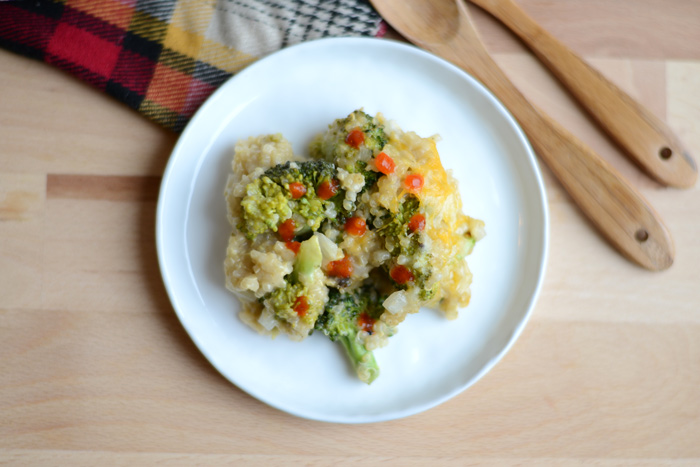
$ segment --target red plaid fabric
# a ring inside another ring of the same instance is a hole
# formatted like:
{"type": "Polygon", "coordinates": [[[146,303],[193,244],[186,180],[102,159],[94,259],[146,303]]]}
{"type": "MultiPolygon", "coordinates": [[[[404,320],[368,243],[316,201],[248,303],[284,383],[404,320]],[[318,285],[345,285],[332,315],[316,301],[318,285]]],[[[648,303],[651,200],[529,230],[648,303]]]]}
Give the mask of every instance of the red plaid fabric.
{"type": "Polygon", "coordinates": [[[172,131],[180,131],[203,101],[226,79],[258,58],[286,46],[306,40],[329,36],[380,36],[384,30],[381,19],[366,1],[360,0],[110,0],[0,1],[0,47],[40,60],[60,68],[116,98],[172,131]]]}

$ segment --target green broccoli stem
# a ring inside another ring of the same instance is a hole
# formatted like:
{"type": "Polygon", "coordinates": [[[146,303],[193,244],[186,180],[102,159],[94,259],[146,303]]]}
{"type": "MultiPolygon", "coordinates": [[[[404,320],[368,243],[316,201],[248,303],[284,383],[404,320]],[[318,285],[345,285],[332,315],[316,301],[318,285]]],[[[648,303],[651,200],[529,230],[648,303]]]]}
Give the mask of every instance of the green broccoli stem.
{"type": "Polygon", "coordinates": [[[344,336],[339,336],[337,340],[341,342],[359,378],[365,383],[370,384],[379,376],[379,367],[372,352],[366,349],[364,345],[356,340],[356,333],[352,332],[344,336]]]}

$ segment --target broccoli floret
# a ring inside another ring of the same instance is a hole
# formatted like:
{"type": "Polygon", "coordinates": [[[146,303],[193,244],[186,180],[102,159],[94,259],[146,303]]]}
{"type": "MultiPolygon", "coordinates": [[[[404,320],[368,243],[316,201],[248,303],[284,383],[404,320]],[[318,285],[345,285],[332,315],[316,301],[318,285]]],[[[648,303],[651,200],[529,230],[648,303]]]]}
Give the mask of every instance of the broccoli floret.
{"type": "Polygon", "coordinates": [[[240,204],[243,210],[244,222],[237,227],[251,240],[259,234],[271,230],[276,231],[278,224],[291,217],[292,212],[282,187],[265,176],[246,186],[246,195],[240,204]]]}
{"type": "Polygon", "coordinates": [[[382,174],[379,172],[367,169],[367,162],[361,161],[357,161],[355,165],[355,171],[362,174],[365,180],[365,184],[358,194],[358,195],[372,188],[376,183],[382,174]]]}
{"type": "Polygon", "coordinates": [[[306,184],[314,188],[319,185],[322,181],[333,179],[336,175],[336,168],[333,163],[319,160],[314,161],[294,162],[288,161],[270,168],[265,171],[264,175],[281,185],[295,181],[299,181],[306,184]]]}
{"type": "Polygon", "coordinates": [[[342,293],[333,287],[329,292],[329,299],[325,306],[324,313],[320,315],[315,324],[315,329],[321,331],[333,341],[341,342],[358,376],[363,382],[370,384],[379,374],[379,368],[372,352],[367,350],[359,335],[360,330],[372,331],[362,327],[377,320],[384,310],[381,304],[384,300],[372,286],[359,288],[355,292],[342,293]]]}
{"type": "Polygon", "coordinates": [[[328,131],[318,136],[312,143],[310,147],[310,153],[313,158],[334,162],[344,169],[351,173],[361,173],[365,174],[367,163],[380,152],[389,141],[383,127],[376,118],[371,116],[360,110],[356,110],[345,118],[335,120],[329,127],[328,131]],[[362,131],[361,139],[348,140],[348,136],[358,131],[362,131]]]}
{"type": "Polygon", "coordinates": [[[373,155],[377,155],[384,147],[388,143],[388,138],[382,125],[378,123],[376,119],[361,111],[356,112],[361,112],[366,120],[366,122],[361,128],[365,135],[365,145],[372,150],[373,155]]]}
{"type": "Polygon", "coordinates": [[[329,127],[327,131],[317,136],[312,142],[309,149],[312,158],[333,162],[339,167],[350,173],[360,173],[365,177],[365,183],[360,194],[374,186],[382,173],[368,169],[369,162],[380,153],[388,141],[383,125],[374,117],[360,110],[356,110],[344,118],[335,120],[329,127]]]}
{"type": "Polygon", "coordinates": [[[432,270],[431,261],[432,255],[421,250],[416,256],[411,268],[414,278],[414,285],[419,288],[419,296],[422,300],[427,301],[433,298],[437,292],[439,284],[434,284],[431,288],[427,288],[427,283],[432,275],[432,270]]]}
{"type": "Polygon", "coordinates": [[[262,298],[261,302],[265,307],[273,312],[277,320],[282,323],[286,323],[294,332],[303,336],[308,335],[313,328],[315,322],[319,315],[323,310],[323,305],[315,302],[309,298],[307,287],[298,282],[294,282],[287,278],[286,285],[274,290],[262,298]]]}
{"type": "MultiPolygon", "coordinates": [[[[398,239],[398,237],[407,235],[408,227],[407,225],[410,220],[418,211],[420,207],[420,201],[416,196],[409,194],[402,201],[396,213],[387,212],[382,218],[381,227],[376,229],[377,233],[385,237],[394,237],[398,239]]],[[[398,250],[395,255],[398,256],[398,250]]]]}
{"type": "MultiPolygon", "coordinates": [[[[391,255],[396,258],[401,255],[410,258],[410,270],[413,276],[413,285],[419,288],[419,297],[426,301],[434,297],[437,290],[437,285],[427,290],[427,283],[432,275],[431,254],[423,247],[422,232],[412,232],[408,225],[412,217],[420,212],[420,200],[413,195],[407,195],[400,205],[396,213],[387,212],[381,219],[381,227],[377,228],[376,232],[386,239],[386,244],[392,246],[387,248],[391,255]]],[[[402,289],[407,288],[409,284],[396,284],[397,288],[402,289]]],[[[390,262],[384,266],[388,274],[392,266],[390,262]]]]}
{"type": "Polygon", "coordinates": [[[341,189],[331,200],[321,199],[316,192],[319,186],[334,179],[337,171],[333,163],[318,160],[302,162],[287,162],[273,167],[264,172],[260,177],[246,186],[246,194],[241,203],[243,211],[243,220],[237,227],[251,240],[261,233],[277,231],[280,224],[290,218],[294,218],[297,224],[295,234],[299,234],[305,231],[315,231],[319,229],[323,221],[329,218],[327,214],[328,205],[342,193],[341,189]]]}
{"type": "Polygon", "coordinates": [[[329,298],[323,313],[316,322],[315,329],[321,331],[328,336],[331,340],[335,341],[341,337],[357,331],[357,317],[360,312],[360,306],[357,302],[354,293],[343,293],[334,288],[329,288],[329,298]]]}
{"type": "Polygon", "coordinates": [[[294,305],[299,297],[305,296],[306,292],[304,286],[299,283],[295,283],[287,282],[286,286],[278,288],[274,290],[266,296],[263,302],[274,312],[276,317],[281,321],[288,322],[292,322],[297,319],[298,315],[294,310],[294,305]]]}
{"type": "Polygon", "coordinates": [[[342,226],[349,217],[351,217],[356,210],[363,205],[359,200],[361,194],[374,187],[381,174],[378,172],[366,170],[367,163],[359,161],[355,165],[356,169],[355,173],[361,173],[364,179],[364,183],[356,196],[356,201],[352,202],[348,205],[344,196],[337,196],[333,198],[337,215],[335,219],[331,223],[342,230],[342,226]]]}
{"type": "Polygon", "coordinates": [[[382,303],[389,297],[385,294],[380,293],[376,286],[373,284],[366,284],[361,287],[355,292],[360,308],[364,310],[364,312],[371,320],[376,321],[380,319],[385,310],[382,303]]]}

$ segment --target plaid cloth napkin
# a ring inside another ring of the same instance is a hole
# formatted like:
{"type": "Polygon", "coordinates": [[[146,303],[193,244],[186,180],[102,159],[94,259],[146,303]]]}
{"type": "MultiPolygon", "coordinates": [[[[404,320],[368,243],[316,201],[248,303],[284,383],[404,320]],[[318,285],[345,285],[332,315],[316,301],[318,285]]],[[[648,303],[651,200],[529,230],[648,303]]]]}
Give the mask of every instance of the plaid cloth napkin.
{"type": "Polygon", "coordinates": [[[203,101],[225,80],[258,58],[289,45],[317,38],[335,36],[381,36],[385,25],[367,1],[359,0],[23,0],[0,0],[0,47],[40,60],[60,68],[116,98],[167,128],[179,132],[203,101]]]}

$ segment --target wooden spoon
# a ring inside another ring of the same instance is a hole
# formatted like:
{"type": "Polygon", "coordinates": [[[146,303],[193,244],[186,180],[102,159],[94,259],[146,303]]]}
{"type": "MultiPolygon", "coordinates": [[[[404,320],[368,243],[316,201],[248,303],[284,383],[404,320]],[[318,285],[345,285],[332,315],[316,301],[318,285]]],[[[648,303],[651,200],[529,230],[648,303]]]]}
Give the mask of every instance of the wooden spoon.
{"type": "Polygon", "coordinates": [[[618,143],[620,147],[652,177],[661,183],[678,188],[692,187],[697,179],[697,170],[695,162],[680,140],[666,124],[635,100],[608,80],[545,30],[530,17],[512,0],[469,0],[497,18],[521,38],[569,90],[572,94],[609,135],[618,143]]]}
{"type": "Polygon", "coordinates": [[[376,9],[399,33],[416,44],[452,62],[473,75],[488,87],[512,113],[527,135],[537,153],[547,164],[582,210],[613,245],[628,258],[651,270],[664,270],[672,265],[674,257],[674,246],[669,232],[649,203],[606,162],[549,117],[531,105],[509,80],[487,52],[472,23],[466,5],[460,0],[371,0],[376,9]]]}

